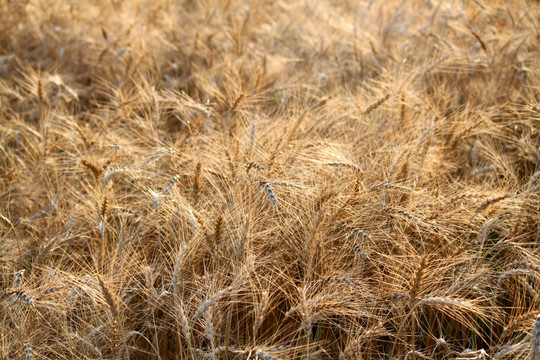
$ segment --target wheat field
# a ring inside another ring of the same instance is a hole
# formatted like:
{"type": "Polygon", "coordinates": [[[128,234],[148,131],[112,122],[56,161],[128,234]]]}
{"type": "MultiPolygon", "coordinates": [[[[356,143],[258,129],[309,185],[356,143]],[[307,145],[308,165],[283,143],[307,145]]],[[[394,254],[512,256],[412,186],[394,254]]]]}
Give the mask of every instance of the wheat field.
{"type": "Polygon", "coordinates": [[[537,1],[337,0],[182,0],[0,0],[0,351],[0,359],[386,359],[540,359],[540,5],[537,1]]]}

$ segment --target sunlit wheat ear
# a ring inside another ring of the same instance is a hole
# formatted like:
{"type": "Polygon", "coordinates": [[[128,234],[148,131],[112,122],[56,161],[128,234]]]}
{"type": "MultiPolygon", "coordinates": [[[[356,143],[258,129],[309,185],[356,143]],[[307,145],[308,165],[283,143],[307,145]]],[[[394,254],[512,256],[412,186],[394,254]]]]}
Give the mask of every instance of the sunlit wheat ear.
{"type": "Polygon", "coordinates": [[[491,231],[500,221],[497,217],[492,219],[488,220],[484,225],[480,231],[476,242],[480,245],[483,245],[491,231]]]}
{"type": "Polygon", "coordinates": [[[22,291],[18,291],[16,294],[16,298],[21,301],[25,304],[29,306],[35,305],[34,304],[36,299],[32,296],[28,295],[26,292],[22,291]]]}
{"type": "Polygon", "coordinates": [[[530,343],[526,342],[521,342],[521,343],[509,345],[506,345],[501,348],[493,355],[492,359],[496,360],[501,358],[506,357],[518,352],[521,352],[529,347],[530,347],[530,343]]]}
{"type": "Polygon", "coordinates": [[[514,267],[513,268],[502,273],[499,277],[497,281],[497,285],[500,286],[509,277],[521,275],[527,275],[532,272],[536,272],[540,274],[540,267],[530,264],[526,262],[521,261],[510,264],[510,267],[514,267]]]}
{"type": "Polygon", "coordinates": [[[159,214],[160,202],[160,193],[158,193],[150,189],[149,192],[152,201],[152,205],[157,215],[158,212],[159,214]]]}
{"type": "Polygon", "coordinates": [[[175,304],[175,308],[177,311],[179,315],[180,319],[181,330],[186,339],[188,344],[191,344],[191,328],[189,324],[188,319],[185,313],[184,309],[184,305],[181,301],[179,304],[175,304]]]}
{"type": "Polygon", "coordinates": [[[169,180],[166,186],[162,191],[162,194],[165,195],[170,191],[173,187],[180,179],[180,175],[176,174],[169,180]]]}
{"type": "Polygon", "coordinates": [[[401,94],[400,103],[400,124],[402,125],[406,123],[408,119],[408,112],[405,95],[404,93],[401,94]]]}
{"type": "Polygon", "coordinates": [[[0,214],[0,223],[7,228],[12,228],[13,226],[12,222],[6,217],[4,215],[0,214]]]}
{"type": "Polygon", "coordinates": [[[111,350],[114,358],[120,350],[120,343],[123,341],[120,330],[120,326],[123,326],[119,315],[117,302],[105,284],[100,276],[98,276],[99,285],[101,289],[103,295],[108,306],[112,316],[112,320],[110,324],[110,330],[113,332],[111,342],[112,342],[112,346],[111,350]]]}
{"type": "Polygon", "coordinates": [[[344,350],[340,352],[339,360],[352,359],[354,354],[355,347],[359,346],[363,343],[370,340],[372,338],[384,336],[388,334],[380,324],[379,325],[364,331],[357,337],[352,339],[347,345],[344,350]]]}
{"type": "Polygon", "coordinates": [[[33,358],[32,352],[32,348],[30,344],[31,343],[25,342],[23,345],[23,349],[24,359],[27,360],[32,360],[33,358]]]}
{"type": "Polygon", "coordinates": [[[259,183],[265,195],[273,206],[277,206],[277,200],[273,189],[268,182],[261,182],[259,183]]]}
{"type": "Polygon", "coordinates": [[[201,188],[201,170],[202,166],[200,161],[199,161],[196,166],[194,174],[193,187],[194,200],[196,204],[199,200],[199,196],[201,188]]]}
{"type": "Polygon", "coordinates": [[[231,290],[236,289],[242,286],[243,282],[242,281],[237,284],[233,285],[232,285],[215,293],[212,297],[203,303],[198,309],[195,315],[192,320],[195,323],[209,308],[211,306],[221,299],[224,295],[230,292],[231,290]]]}
{"type": "Polygon", "coordinates": [[[421,352],[416,350],[411,350],[413,351],[410,351],[405,355],[404,360],[408,360],[410,358],[417,358],[415,357],[422,359],[430,359],[430,357],[421,352]]]}
{"type": "Polygon", "coordinates": [[[119,316],[117,304],[109,290],[101,278],[102,277],[98,277],[100,287],[109,308],[110,309],[114,319],[117,320],[119,319],[119,316]]]}
{"type": "Polygon", "coordinates": [[[255,169],[259,171],[263,171],[264,169],[264,167],[263,166],[259,164],[254,162],[251,162],[246,165],[246,172],[249,173],[251,169],[255,169]]]}
{"type": "Polygon", "coordinates": [[[223,230],[224,220],[222,215],[219,215],[215,222],[214,231],[214,246],[218,247],[220,245],[222,238],[223,234],[223,230]]]}
{"type": "Polygon", "coordinates": [[[421,221],[417,218],[411,215],[405,211],[403,210],[397,209],[390,207],[385,207],[382,211],[382,213],[391,214],[396,214],[403,217],[416,223],[420,222],[421,221]]]}
{"type": "Polygon", "coordinates": [[[260,359],[267,360],[276,360],[283,359],[286,357],[279,356],[277,356],[285,350],[286,350],[290,348],[290,346],[284,345],[283,346],[269,347],[257,347],[251,350],[252,355],[253,354],[260,359]]]}
{"type": "Polygon", "coordinates": [[[180,268],[182,264],[184,253],[187,247],[187,245],[183,245],[179,252],[177,257],[175,263],[171,280],[174,291],[174,296],[178,296],[178,288],[180,268]]]}
{"type": "Polygon", "coordinates": [[[13,289],[17,289],[20,287],[21,281],[26,270],[25,269],[21,269],[23,270],[18,271],[15,276],[13,281],[12,286],[13,289]]]}
{"type": "Polygon", "coordinates": [[[104,197],[99,209],[99,214],[102,221],[105,221],[109,211],[110,205],[110,201],[108,197],[104,197]]]}
{"type": "Polygon", "coordinates": [[[517,329],[533,317],[534,313],[530,311],[526,313],[516,317],[512,319],[511,320],[504,328],[503,332],[501,336],[503,338],[506,336],[512,335],[516,329],[517,329]]]}
{"type": "Polygon", "coordinates": [[[207,340],[209,340],[210,344],[210,349],[215,349],[215,343],[216,327],[214,326],[215,320],[215,316],[212,310],[215,309],[211,307],[205,314],[205,330],[204,334],[207,340]]]}
{"type": "Polygon", "coordinates": [[[327,163],[322,163],[327,166],[337,167],[341,167],[351,169],[355,171],[356,172],[361,172],[361,169],[359,168],[355,165],[350,163],[338,162],[325,162],[327,163]]]}
{"type": "Polygon", "coordinates": [[[45,96],[44,91],[43,80],[41,75],[39,75],[37,86],[37,97],[40,103],[44,103],[45,101],[45,96]]]}
{"type": "Polygon", "coordinates": [[[383,97],[372,104],[364,111],[364,115],[369,115],[390,98],[391,94],[389,93],[383,97]]]}
{"type": "Polygon", "coordinates": [[[197,322],[195,321],[200,318],[200,316],[204,314],[208,309],[211,306],[216,302],[225,294],[231,289],[227,288],[220,291],[215,294],[208,300],[203,303],[198,309],[193,319],[193,322],[197,322]]]}
{"type": "Polygon", "coordinates": [[[128,172],[132,171],[126,168],[119,168],[117,169],[111,169],[107,171],[103,174],[103,189],[105,189],[107,185],[114,175],[120,173],[128,172]]]}
{"type": "Polygon", "coordinates": [[[536,184],[535,186],[535,182],[539,179],[540,179],[540,171],[536,171],[531,177],[529,181],[530,185],[529,186],[528,192],[532,192],[540,186],[540,184],[536,184]]]}
{"type": "Polygon", "coordinates": [[[95,178],[97,179],[102,175],[103,171],[102,167],[91,161],[84,159],[82,159],[81,162],[82,166],[83,165],[90,170],[95,178]]]}
{"type": "Polygon", "coordinates": [[[251,125],[250,136],[248,151],[248,154],[251,154],[254,148],[255,142],[256,128],[254,123],[251,125]]]}
{"type": "Polygon", "coordinates": [[[341,292],[335,292],[327,295],[319,296],[309,300],[305,300],[302,293],[300,304],[296,306],[291,308],[285,315],[285,317],[289,317],[295,313],[299,311],[305,314],[310,314],[310,308],[314,307],[320,304],[323,304],[329,300],[339,297],[341,294],[341,292]]]}
{"type": "Polygon", "coordinates": [[[262,349],[257,349],[253,352],[256,357],[263,360],[278,360],[278,358],[270,353],[265,351],[262,349]]]}
{"type": "Polygon", "coordinates": [[[100,358],[104,357],[103,356],[102,352],[90,341],[81,336],[77,334],[72,333],[68,333],[69,336],[74,339],[82,343],[82,344],[89,349],[96,355],[100,358]]]}
{"type": "Polygon", "coordinates": [[[238,109],[242,103],[245,97],[245,93],[241,92],[237,97],[234,102],[231,106],[229,111],[232,113],[238,109]]]}
{"type": "Polygon", "coordinates": [[[513,195],[509,194],[505,194],[507,195],[504,195],[492,198],[487,200],[482,203],[477,207],[476,211],[479,212],[486,209],[487,208],[491,205],[499,202],[506,199],[511,197],[513,195]]]}
{"type": "Polygon", "coordinates": [[[64,288],[61,286],[57,286],[59,287],[52,287],[48,288],[41,292],[41,293],[38,298],[38,300],[40,300],[47,296],[51,294],[53,294],[59,291],[64,288]]]}
{"type": "Polygon", "coordinates": [[[416,74],[414,78],[418,78],[419,77],[421,78],[427,75],[428,74],[435,68],[441,64],[449,58],[449,56],[444,56],[428,66],[423,69],[416,74]]]}
{"type": "Polygon", "coordinates": [[[269,294],[267,290],[264,290],[262,293],[261,298],[258,304],[255,305],[255,309],[254,314],[255,318],[253,326],[253,336],[256,336],[257,332],[257,331],[260,327],[264,319],[265,312],[269,304],[269,294]]]}
{"type": "Polygon", "coordinates": [[[410,291],[409,300],[410,298],[410,304],[414,304],[416,301],[418,294],[420,293],[427,263],[426,257],[423,257],[416,271],[416,273],[413,284],[412,285],[410,291]]]}
{"type": "Polygon", "coordinates": [[[423,298],[418,301],[414,307],[414,308],[418,308],[424,305],[439,305],[446,306],[452,308],[458,308],[471,310],[475,310],[476,308],[475,304],[467,300],[450,298],[436,297],[432,297],[428,298],[423,298]]]}

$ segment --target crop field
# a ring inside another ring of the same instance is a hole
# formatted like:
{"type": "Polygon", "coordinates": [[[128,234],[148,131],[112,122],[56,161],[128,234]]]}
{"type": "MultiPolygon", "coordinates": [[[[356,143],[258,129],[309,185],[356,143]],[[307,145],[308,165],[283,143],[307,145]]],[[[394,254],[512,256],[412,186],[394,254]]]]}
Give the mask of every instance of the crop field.
{"type": "Polygon", "coordinates": [[[0,0],[0,359],[243,359],[247,360],[408,359],[489,360],[540,359],[540,2],[529,0],[317,0],[0,0]]]}

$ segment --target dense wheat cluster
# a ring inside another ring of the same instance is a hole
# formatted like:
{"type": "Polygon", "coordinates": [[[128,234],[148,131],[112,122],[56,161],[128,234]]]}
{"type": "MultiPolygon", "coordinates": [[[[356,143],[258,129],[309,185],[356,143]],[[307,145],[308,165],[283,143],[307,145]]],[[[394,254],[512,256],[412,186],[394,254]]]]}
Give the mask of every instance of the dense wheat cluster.
{"type": "Polygon", "coordinates": [[[534,1],[338,0],[303,1],[267,0],[131,0],[91,1],[0,0],[0,359],[14,359],[540,359],[540,51],[540,5],[534,1]]]}

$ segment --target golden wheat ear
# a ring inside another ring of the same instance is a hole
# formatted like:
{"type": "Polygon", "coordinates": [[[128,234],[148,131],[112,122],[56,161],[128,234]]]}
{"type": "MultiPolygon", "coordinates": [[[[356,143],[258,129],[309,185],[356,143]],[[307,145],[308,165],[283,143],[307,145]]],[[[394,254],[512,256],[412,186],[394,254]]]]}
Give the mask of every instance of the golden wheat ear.
{"type": "Polygon", "coordinates": [[[91,171],[91,172],[96,180],[97,179],[102,175],[103,171],[102,167],[97,164],[97,163],[84,159],[80,160],[81,164],[91,171]]]}

